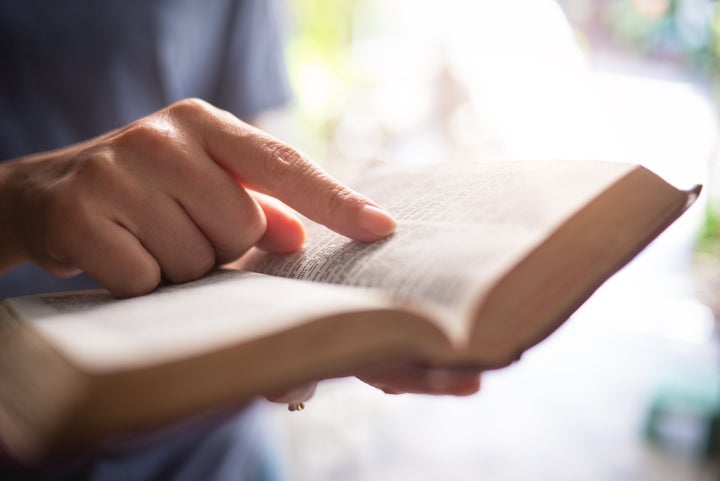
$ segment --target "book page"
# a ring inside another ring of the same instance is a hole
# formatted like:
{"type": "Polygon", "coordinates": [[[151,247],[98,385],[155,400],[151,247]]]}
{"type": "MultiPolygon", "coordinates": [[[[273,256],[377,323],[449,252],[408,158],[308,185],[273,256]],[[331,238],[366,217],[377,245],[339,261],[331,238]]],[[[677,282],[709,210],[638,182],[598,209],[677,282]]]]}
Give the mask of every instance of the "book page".
{"type": "Polygon", "coordinates": [[[481,293],[566,219],[618,179],[629,172],[635,166],[602,162],[541,161],[453,164],[413,167],[394,166],[373,171],[353,186],[391,212],[398,221],[397,233],[384,240],[369,244],[352,241],[315,224],[309,224],[309,243],[302,252],[289,255],[272,255],[255,250],[244,261],[243,268],[273,275],[329,283],[385,289],[397,301],[421,306],[441,316],[451,337],[462,336],[468,322],[468,313],[481,293]]]}
{"type": "Polygon", "coordinates": [[[241,341],[247,341],[292,328],[315,318],[340,313],[387,307],[392,303],[380,293],[337,286],[326,286],[238,271],[219,271],[198,281],[163,287],[149,295],[126,299],[115,299],[105,291],[79,291],[73,294],[26,296],[8,301],[16,316],[29,322],[74,361],[90,366],[94,369],[132,367],[167,361],[220,348],[241,341]]]}

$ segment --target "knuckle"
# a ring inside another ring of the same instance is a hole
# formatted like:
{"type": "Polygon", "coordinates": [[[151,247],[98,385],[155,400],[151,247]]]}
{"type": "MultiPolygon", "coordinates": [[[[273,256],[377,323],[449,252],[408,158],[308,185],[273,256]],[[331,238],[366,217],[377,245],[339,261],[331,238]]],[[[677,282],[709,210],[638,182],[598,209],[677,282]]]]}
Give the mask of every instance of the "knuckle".
{"type": "Polygon", "coordinates": [[[173,130],[175,145],[182,148],[184,152],[177,152],[187,157],[187,153],[193,151],[195,146],[208,151],[207,139],[208,133],[218,127],[218,120],[222,115],[222,111],[204,100],[197,98],[186,98],[171,105],[161,114],[165,121],[173,130]]]}
{"type": "Polygon", "coordinates": [[[200,278],[212,269],[216,263],[215,249],[210,239],[198,233],[185,233],[176,238],[172,239],[166,237],[162,238],[160,243],[156,243],[152,251],[155,258],[160,265],[163,276],[172,282],[186,282],[200,278]]]}
{"type": "Polygon", "coordinates": [[[286,187],[294,181],[297,175],[301,175],[305,172],[309,171],[312,167],[308,160],[301,154],[291,147],[273,139],[264,140],[261,148],[264,153],[263,160],[263,165],[265,178],[268,179],[279,188],[286,187]]]}
{"type": "Polygon", "coordinates": [[[181,128],[176,127],[172,122],[159,121],[155,119],[144,119],[134,123],[125,130],[117,140],[122,151],[127,150],[131,154],[122,156],[118,154],[118,160],[128,167],[135,163],[135,168],[146,169],[151,165],[161,169],[163,173],[172,175],[182,179],[193,179],[196,174],[198,156],[194,154],[192,144],[183,133],[181,128]],[[137,165],[137,159],[146,160],[141,167],[137,165]]]}
{"type": "Polygon", "coordinates": [[[196,259],[193,266],[189,273],[192,279],[196,279],[201,277],[207,273],[215,266],[216,262],[216,257],[212,249],[207,249],[207,251],[205,252],[196,259]]]}
{"type": "Polygon", "coordinates": [[[210,103],[198,98],[187,98],[178,101],[169,106],[167,109],[168,114],[172,117],[178,119],[188,119],[213,115],[214,108],[210,103]]]}
{"type": "Polygon", "coordinates": [[[144,152],[148,151],[155,152],[165,149],[168,145],[172,145],[175,140],[176,135],[171,124],[157,120],[156,118],[145,118],[134,122],[126,127],[118,136],[116,140],[121,145],[144,152]]]}
{"type": "Polygon", "coordinates": [[[167,272],[165,273],[171,282],[184,282],[198,279],[210,271],[215,266],[216,260],[215,255],[212,249],[208,248],[196,253],[188,259],[184,261],[182,267],[171,273],[167,272]]]}
{"type": "Polygon", "coordinates": [[[125,266],[125,276],[122,283],[114,286],[107,286],[112,293],[118,297],[132,297],[149,293],[157,287],[161,279],[161,274],[159,266],[155,263],[147,262],[139,262],[125,266]]]}
{"type": "Polygon", "coordinates": [[[106,146],[98,146],[82,151],[74,160],[71,171],[68,176],[70,189],[65,190],[77,193],[81,191],[81,187],[88,185],[95,185],[103,183],[116,178],[116,160],[110,148],[106,146]]]}
{"type": "Polygon", "coordinates": [[[355,197],[351,191],[343,186],[339,185],[331,187],[325,196],[319,196],[317,199],[316,209],[320,213],[327,216],[334,216],[338,215],[342,212],[343,208],[354,201],[355,197]]]}
{"type": "Polygon", "coordinates": [[[239,258],[252,247],[258,243],[265,234],[267,227],[267,222],[265,216],[259,212],[244,220],[235,222],[229,232],[227,236],[228,241],[222,243],[218,242],[215,244],[217,255],[217,260],[221,263],[229,262],[239,258]]]}
{"type": "Polygon", "coordinates": [[[323,216],[330,216],[337,215],[350,204],[359,202],[358,197],[351,190],[335,181],[301,153],[289,146],[273,139],[265,140],[262,149],[265,153],[262,166],[264,178],[270,183],[272,191],[290,194],[300,194],[297,190],[302,186],[312,185],[316,188],[307,194],[311,200],[312,207],[316,214],[323,216]]]}

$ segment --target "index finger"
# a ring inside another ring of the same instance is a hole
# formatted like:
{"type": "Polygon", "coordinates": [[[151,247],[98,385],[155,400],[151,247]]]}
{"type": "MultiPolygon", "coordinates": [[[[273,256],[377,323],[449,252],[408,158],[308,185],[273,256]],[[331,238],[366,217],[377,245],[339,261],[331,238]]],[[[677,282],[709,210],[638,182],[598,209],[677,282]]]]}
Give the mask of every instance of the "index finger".
{"type": "Polygon", "coordinates": [[[395,230],[396,222],[389,214],[372,201],[337,181],[301,153],[266,133],[241,121],[227,112],[219,111],[209,128],[201,129],[204,147],[213,160],[232,173],[245,185],[254,190],[273,196],[312,220],[322,224],[341,234],[360,241],[373,241],[387,236],[395,230]]]}

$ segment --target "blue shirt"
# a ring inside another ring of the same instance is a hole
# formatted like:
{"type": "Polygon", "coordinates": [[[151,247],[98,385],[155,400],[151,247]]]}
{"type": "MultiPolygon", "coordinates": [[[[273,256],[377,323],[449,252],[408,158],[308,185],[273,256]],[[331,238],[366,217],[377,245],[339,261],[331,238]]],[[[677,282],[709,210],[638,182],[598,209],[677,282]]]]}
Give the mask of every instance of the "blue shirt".
{"type": "MultiPolygon", "coordinates": [[[[278,5],[273,1],[251,0],[0,0],[0,160],[65,146],[117,128],[183,98],[200,97],[248,121],[264,110],[282,105],[290,98],[278,23],[278,5]]],[[[86,274],[67,280],[56,279],[35,265],[24,265],[0,277],[0,299],[30,293],[98,287],[86,274]]]]}
{"type": "MultiPolygon", "coordinates": [[[[266,109],[282,105],[290,96],[283,58],[276,2],[265,0],[0,0],[0,161],[64,146],[121,126],[185,97],[199,97],[249,120],[266,109]]],[[[273,462],[268,462],[257,418],[250,409],[220,422],[191,422],[117,448],[111,453],[49,470],[18,470],[0,464],[0,479],[50,480],[55,479],[108,481],[113,480],[267,480],[274,479],[273,462]]],[[[86,275],[67,280],[54,278],[34,265],[23,265],[0,277],[0,298],[36,292],[94,287],[95,283],[86,275]]]]}

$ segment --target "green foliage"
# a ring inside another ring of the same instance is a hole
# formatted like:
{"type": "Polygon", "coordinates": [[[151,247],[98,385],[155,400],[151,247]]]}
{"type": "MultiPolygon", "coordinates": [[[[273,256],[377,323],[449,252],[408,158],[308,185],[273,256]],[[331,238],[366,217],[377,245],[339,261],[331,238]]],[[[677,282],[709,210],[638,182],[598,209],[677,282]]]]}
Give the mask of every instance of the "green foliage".
{"type": "Polygon", "coordinates": [[[293,114],[296,124],[302,126],[303,136],[299,146],[322,164],[326,159],[327,141],[334,121],[346,102],[351,79],[349,50],[353,34],[353,18],[356,5],[361,0],[291,0],[290,3],[293,28],[288,46],[288,58],[290,74],[295,93],[296,105],[293,114]]]}
{"type": "Polygon", "coordinates": [[[720,255],[720,208],[710,202],[706,209],[704,221],[697,238],[696,250],[699,252],[716,256],[720,255]]]}
{"type": "MultiPolygon", "coordinates": [[[[709,0],[581,0],[586,6],[580,27],[589,27],[595,31],[602,31],[609,41],[628,50],[647,56],[670,59],[702,74],[714,80],[718,78],[718,48],[720,25],[718,17],[717,2],[709,0]]],[[[576,0],[560,0],[570,13],[576,0]]]]}
{"type": "Polygon", "coordinates": [[[346,52],[352,37],[352,15],[358,0],[292,0],[292,6],[295,29],[290,47],[291,62],[322,61],[337,70],[342,70],[346,60],[346,52]]]}
{"type": "Polygon", "coordinates": [[[712,49],[712,57],[711,74],[716,95],[720,96],[720,9],[716,8],[714,17],[712,23],[713,40],[712,49]]]}

